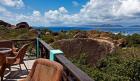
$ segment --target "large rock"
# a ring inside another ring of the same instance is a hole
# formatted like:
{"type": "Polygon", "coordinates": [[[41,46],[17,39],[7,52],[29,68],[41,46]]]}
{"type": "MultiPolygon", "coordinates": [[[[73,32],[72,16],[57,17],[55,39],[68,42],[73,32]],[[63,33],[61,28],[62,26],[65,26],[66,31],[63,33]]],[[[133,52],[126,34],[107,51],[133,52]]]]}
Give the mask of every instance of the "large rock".
{"type": "Polygon", "coordinates": [[[51,33],[50,32],[46,32],[45,35],[50,35],[51,33]]]}
{"type": "Polygon", "coordinates": [[[0,20],[0,25],[3,25],[5,27],[11,27],[11,24],[8,23],[4,21],[0,20]]]}
{"type": "Polygon", "coordinates": [[[74,36],[73,38],[88,38],[88,33],[86,32],[80,32],[75,35],[74,36]]]}
{"type": "Polygon", "coordinates": [[[29,30],[32,34],[33,33],[37,35],[38,33],[39,32],[35,29],[31,29],[29,30]]]}
{"type": "Polygon", "coordinates": [[[51,45],[57,48],[60,48],[63,52],[64,50],[64,54],[68,57],[79,57],[81,53],[82,54],[86,54],[87,55],[87,59],[86,57],[88,63],[92,65],[96,65],[97,61],[104,57],[109,53],[112,52],[112,48],[113,48],[111,44],[107,42],[103,41],[90,39],[86,38],[82,38],[78,39],[70,39],[60,40],[56,42],[55,42],[51,45]]]}
{"type": "Polygon", "coordinates": [[[108,32],[104,32],[93,30],[92,30],[88,32],[90,38],[94,38],[105,37],[110,37],[111,35],[112,34],[108,32]]]}
{"type": "Polygon", "coordinates": [[[16,29],[24,28],[31,29],[31,28],[27,22],[21,22],[17,24],[16,25],[16,29]]]}
{"type": "Polygon", "coordinates": [[[116,47],[125,47],[127,44],[127,40],[123,38],[116,40],[113,41],[116,47]]]}

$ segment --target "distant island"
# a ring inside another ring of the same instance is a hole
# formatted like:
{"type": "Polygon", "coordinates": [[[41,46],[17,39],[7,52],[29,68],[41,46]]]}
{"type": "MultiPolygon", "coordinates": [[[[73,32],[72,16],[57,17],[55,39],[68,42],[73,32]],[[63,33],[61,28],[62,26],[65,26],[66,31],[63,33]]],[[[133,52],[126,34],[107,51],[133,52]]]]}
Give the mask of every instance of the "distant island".
{"type": "Polygon", "coordinates": [[[128,26],[131,27],[140,27],[140,25],[130,25],[132,26],[128,26]]]}
{"type": "Polygon", "coordinates": [[[124,27],[122,25],[118,25],[108,24],[103,24],[99,25],[82,25],[84,26],[97,27],[124,27]]]}

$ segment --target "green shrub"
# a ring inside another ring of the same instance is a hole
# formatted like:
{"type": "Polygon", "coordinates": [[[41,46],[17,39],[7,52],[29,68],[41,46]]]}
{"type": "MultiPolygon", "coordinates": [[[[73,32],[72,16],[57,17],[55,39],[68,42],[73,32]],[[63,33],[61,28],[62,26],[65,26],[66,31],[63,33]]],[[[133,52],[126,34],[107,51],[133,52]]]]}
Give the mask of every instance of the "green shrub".
{"type": "Polygon", "coordinates": [[[70,58],[71,61],[77,66],[85,72],[90,76],[96,81],[139,81],[140,79],[140,61],[139,56],[135,57],[129,57],[131,58],[124,57],[131,53],[128,52],[133,51],[135,49],[138,49],[136,48],[132,48],[133,49],[133,50],[131,50],[131,48],[125,48],[127,49],[123,50],[125,49],[121,49],[115,50],[117,51],[113,53],[108,55],[108,56],[102,59],[98,62],[98,65],[94,66],[94,67],[87,64],[89,63],[86,63],[86,58],[85,54],[81,54],[81,56],[76,58],[70,58]]]}
{"type": "Polygon", "coordinates": [[[136,47],[140,45],[140,35],[135,33],[136,34],[131,35],[128,35],[126,39],[127,39],[128,45],[126,46],[132,47],[130,46],[135,46],[136,47]]]}
{"type": "Polygon", "coordinates": [[[54,42],[55,39],[54,38],[52,35],[41,35],[41,40],[42,38],[45,42],[50,43],[54,42]]]}

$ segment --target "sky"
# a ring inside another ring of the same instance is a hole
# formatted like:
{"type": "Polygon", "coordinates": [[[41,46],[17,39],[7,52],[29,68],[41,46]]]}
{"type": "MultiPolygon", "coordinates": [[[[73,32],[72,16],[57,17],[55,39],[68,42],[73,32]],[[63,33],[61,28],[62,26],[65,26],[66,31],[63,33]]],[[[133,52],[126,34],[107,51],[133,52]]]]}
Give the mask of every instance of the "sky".
{"type": "Polygon", "coordinates": [[[79,26],[84,25],[111,24],[130,25],[140,25],[139,20],[140,22],[140,0],[0,0],[0,20],[3,20],[10,23],[15,24],[21,22],[28,22],[30,25],[35,26],[79,26]]]}

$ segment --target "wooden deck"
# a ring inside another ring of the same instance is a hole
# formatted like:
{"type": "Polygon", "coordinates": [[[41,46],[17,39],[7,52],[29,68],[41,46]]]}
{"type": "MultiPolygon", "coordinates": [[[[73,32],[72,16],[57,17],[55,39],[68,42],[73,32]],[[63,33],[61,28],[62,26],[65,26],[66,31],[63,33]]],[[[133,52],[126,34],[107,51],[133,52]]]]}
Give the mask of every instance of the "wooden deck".
{"type": "MultiPolygon", "coordinates": [[[[50,50],[54,50],[54,48],[53,48],[48,44],[46,42],[39,38],[35,38],[37,39],[20,40],[10,40],[13,42],[14,46],[19,48],[24,44],[31,42],[33,42],[33,50],[32,48],[30,53],[29,51],[30,54],[27,53],[27,56],[28,58],[25,57],[26,61],[25,59],[24,61],[28,69],[29,70],[30,70],[35,60],[27,60],[29,57],[29,59],[44,58],[48,59],[49,58],[50,50]]],[[[62,54],[57,54],[55,60],[56,61],[62,64],[64,69],[63,71],[62,80],[63,81],[95,81],[91,78],[84,72],[77,67],[69,60],[62,54]]],[[[10,72],[12,72],[8,75],[4,77],[4,81],[16,81],[20,79],[22,79],[26,77],[28,73],[23,65],[22,66],[22,70],[19,70],[20,67],[17,64],[16,66],[12,66],[12,67],[10,72]]],[[[8,72],[8,69],[7,69],[5,73],[8,72]]]]}
{"type": "MultiPolygon", "coordinates": [[[[7,73],[8,72],[10,71],[7,69],[6,70],[5,74],[6,73],[6,74],[4,78],[4,81],[16,81],[22,79],[26,77],[28,73],[24,66],[25,65],[21,65],[22,70],[18,69],[20,68],[19,65],[14,65],[16,66],[12,66],[10,73],[7,73]]],[[[31,70],[29,69],[31,69],[33,64],[35,60],[26,60],[24,61],[29,71],[31,70]]]]}

